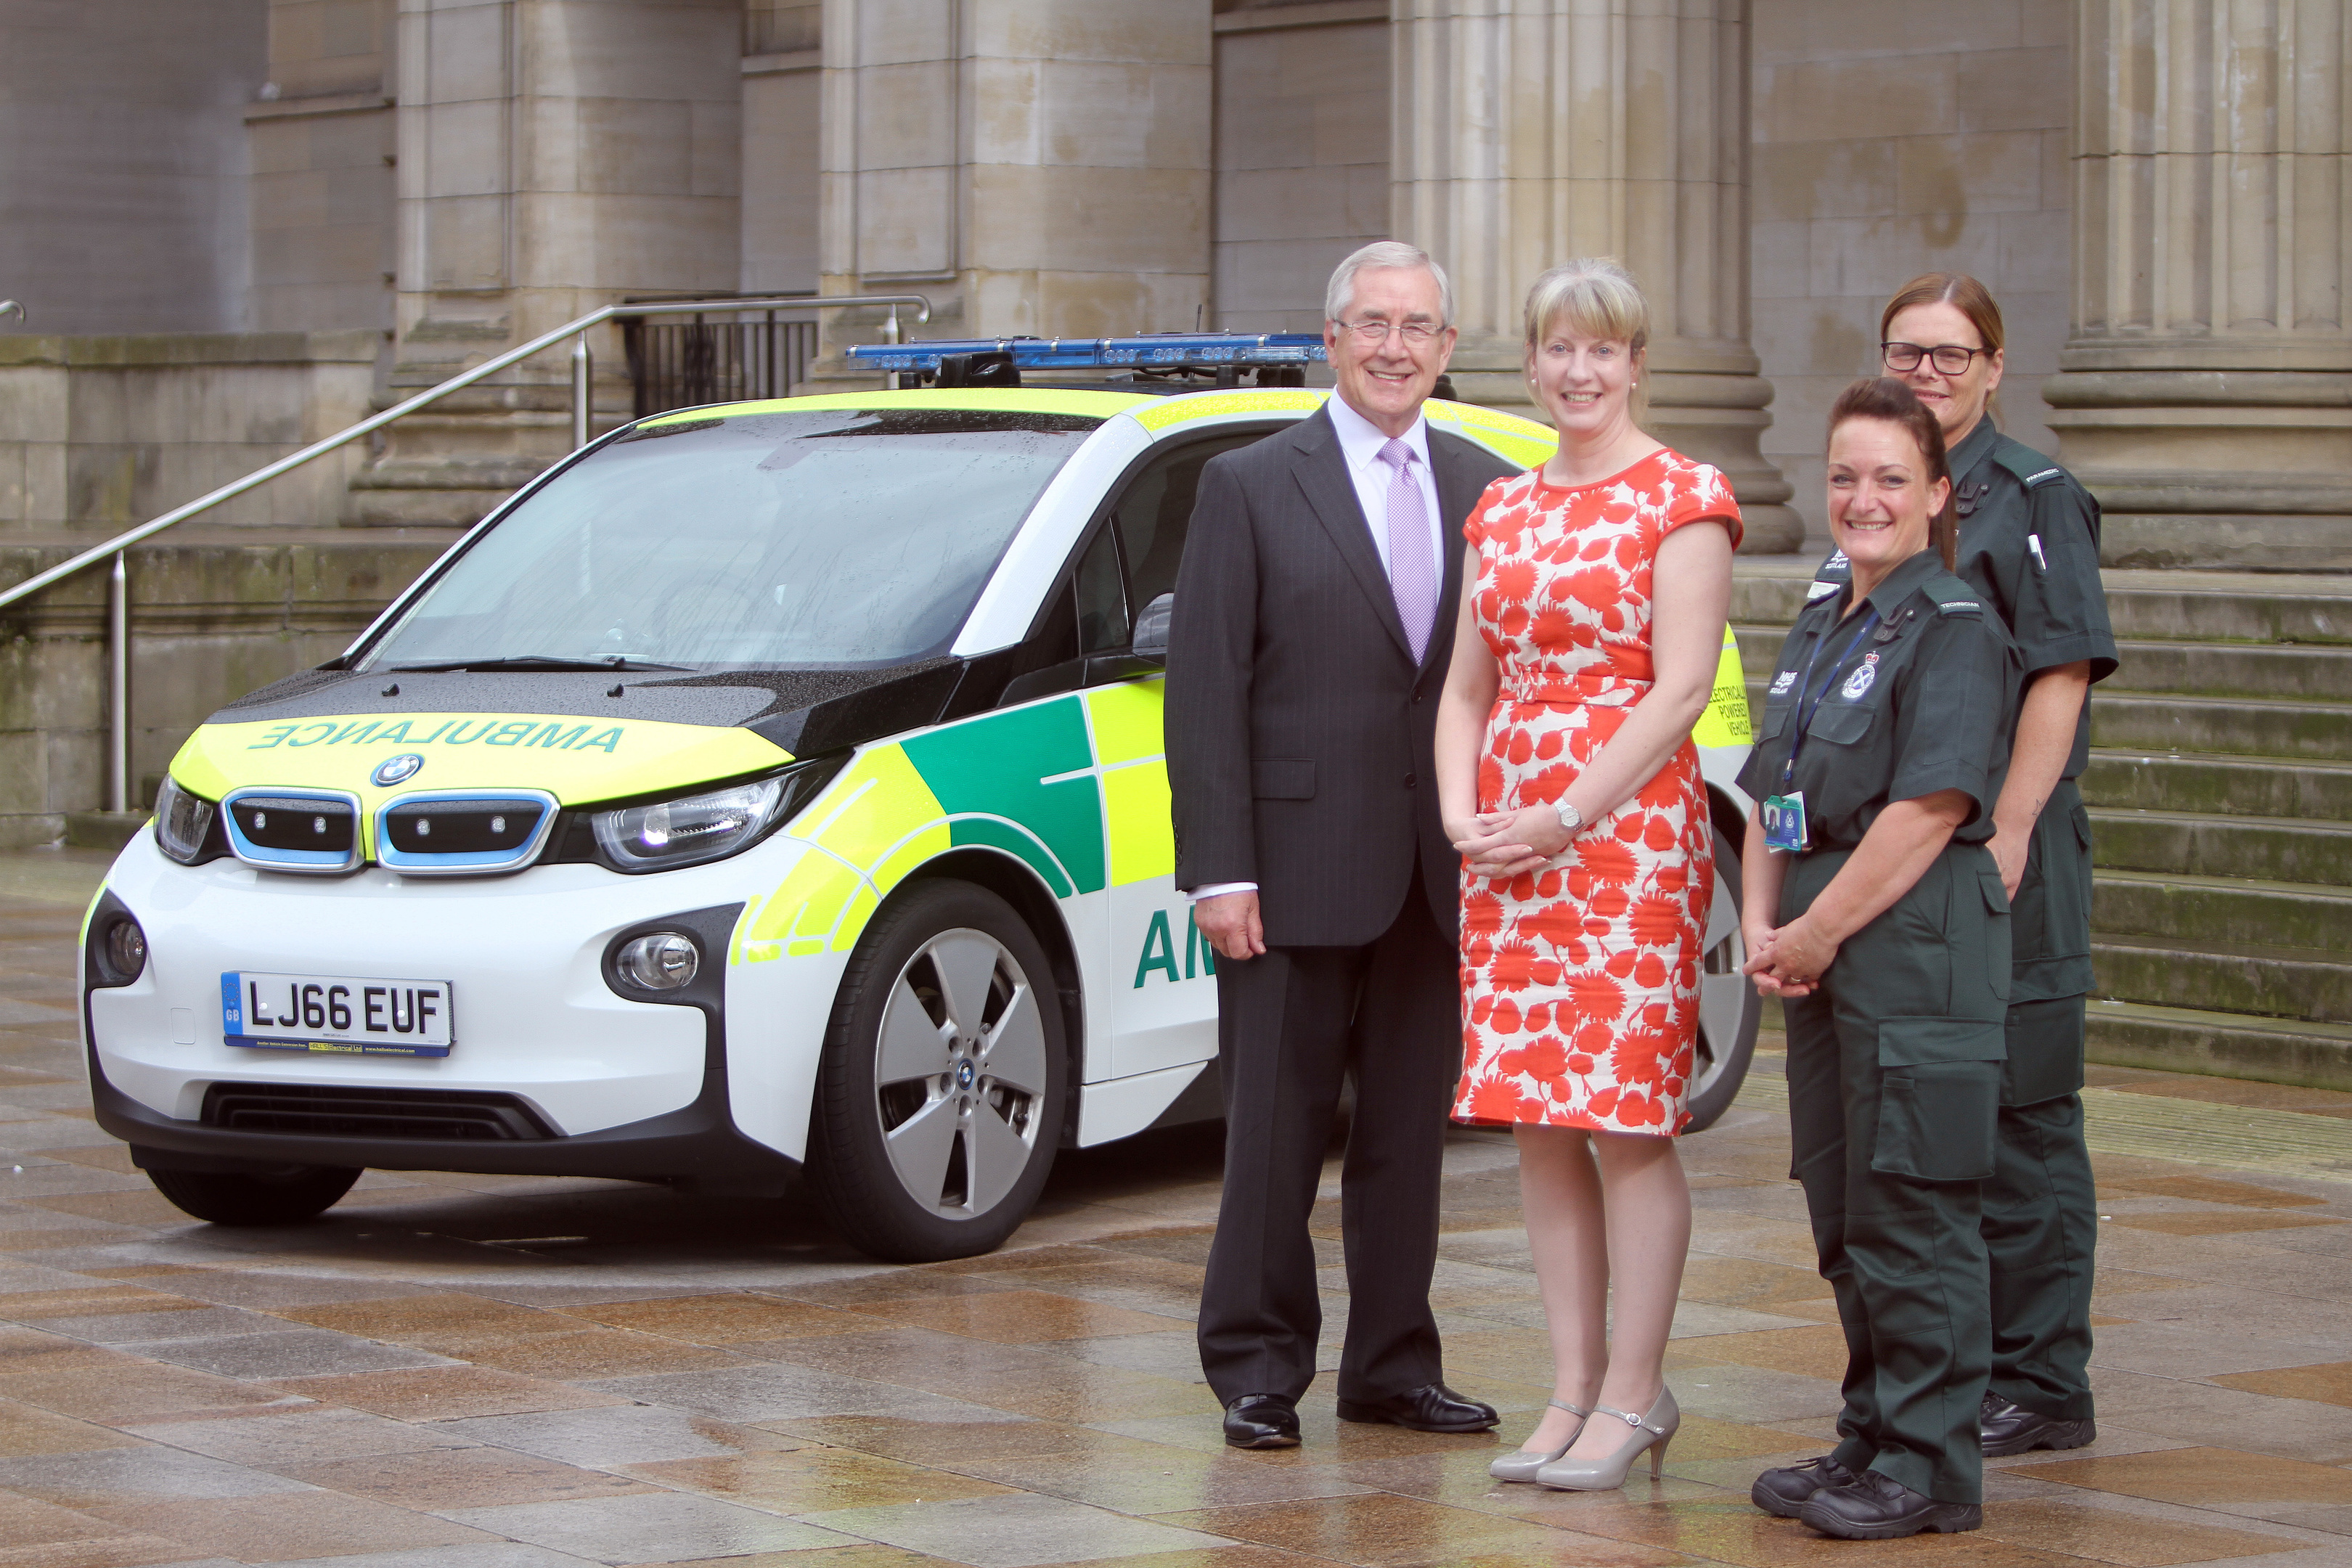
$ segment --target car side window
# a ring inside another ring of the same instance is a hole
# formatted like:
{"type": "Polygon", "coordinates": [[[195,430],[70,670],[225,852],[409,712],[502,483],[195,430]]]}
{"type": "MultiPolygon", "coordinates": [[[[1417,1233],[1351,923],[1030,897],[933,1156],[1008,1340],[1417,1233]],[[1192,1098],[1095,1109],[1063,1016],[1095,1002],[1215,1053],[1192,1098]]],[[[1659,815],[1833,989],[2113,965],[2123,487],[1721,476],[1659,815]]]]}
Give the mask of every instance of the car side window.
{"type": "Polygon", "coordinates": [[[1080,652],[1090,653],[1126,647],[1129,643],[1129,617],[1122,589],[1120,567],[1112,529],[1102,528],[1081,557],[1076,576],[1076,610],[1080,652]]]}
{"type": "Polygon", "coordinates": [[[1136,614],[1161,595],[1172,592],[1203,468],[1213,457],[1261,440],[1268,432],[1262,428],[1230,432],[1184,444],[1152,458],[1129,482],[1115,504],[1113,518],[1125,557],[1129,605],[1136,614]]]}

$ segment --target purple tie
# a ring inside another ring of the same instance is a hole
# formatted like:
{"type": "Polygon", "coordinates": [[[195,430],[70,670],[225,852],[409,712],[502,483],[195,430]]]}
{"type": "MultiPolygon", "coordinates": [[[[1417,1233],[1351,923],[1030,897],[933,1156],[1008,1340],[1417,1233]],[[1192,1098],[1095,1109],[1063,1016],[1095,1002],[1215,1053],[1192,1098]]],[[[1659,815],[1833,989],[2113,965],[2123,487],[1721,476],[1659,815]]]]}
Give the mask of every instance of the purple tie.
{"type": "Polygon", "coordinates": [[[1378,458],[1394,469],[1387,498],[1388,563],[1395,604],[1417,665],[1423,658],[1432,632],[1439,589],[1430,542],[1428,517],[1423,489],[1412,474],[1415,454],[1404,440],[1393,437],[1379,451],[1378,458]]]}

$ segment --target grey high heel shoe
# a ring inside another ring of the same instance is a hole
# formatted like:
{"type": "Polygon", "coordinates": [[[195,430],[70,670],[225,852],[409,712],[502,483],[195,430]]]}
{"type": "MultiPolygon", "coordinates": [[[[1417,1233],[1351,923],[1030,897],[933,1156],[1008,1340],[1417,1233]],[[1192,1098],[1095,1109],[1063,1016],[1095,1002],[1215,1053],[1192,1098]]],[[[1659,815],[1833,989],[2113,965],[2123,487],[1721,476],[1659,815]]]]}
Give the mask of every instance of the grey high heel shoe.
{"type": "Polygon", "coordinates": [[[1626,1424],[1626,1441],[1614,1454],[1601,1459],[1559,1459],[1540,1468],[1534,1476],[1538,1483],[1555,1489],[1603,1490],[1622,1487],[1634,1460],[1645,1450],[1650,1453],[1654,1480],[1660,1479],[1665,1449],[1679,1426],[1679,1410],[1670,1390],[1664,1387],[1647,1413],[1638,1416],[1606,1406],[1595,1406],[1594,1418],[1607,1417],[1626,1424]]]}
{"type": "Polygon", "coordinates": [[[1580,1418],[1577,1425],[1557,1448],[1551,1452],[1518,1450],[1498,1458],[1489,1465],[1490,1476],[1506,1482],[1532,1482],[1540,1468],[1559,1460],[1580,1432],[1590,1412],[1559,1399],[1550,1399],[1547,1404],[1580,1418]]]}

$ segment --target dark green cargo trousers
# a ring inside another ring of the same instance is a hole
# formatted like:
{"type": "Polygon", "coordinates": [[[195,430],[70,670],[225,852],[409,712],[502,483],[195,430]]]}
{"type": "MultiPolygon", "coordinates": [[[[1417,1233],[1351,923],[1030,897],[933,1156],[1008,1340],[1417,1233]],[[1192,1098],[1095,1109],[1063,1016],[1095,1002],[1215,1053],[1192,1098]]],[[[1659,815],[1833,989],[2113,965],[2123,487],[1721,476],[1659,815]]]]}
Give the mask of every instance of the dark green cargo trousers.
{"type": "Polygon", "coordinates": [[[2059,784],[2037,824],[2013,913],[2014,964],[1996,1173],[1984,1191],[1982,1228],[1992,1268],[1993,1367],[1990,1392],[2023,1408],[2057,1419],[2090,1419],[2095,1414],[2086,1369],[2093,1343],[2089,1321],[2097,1224],[2093,1171],[2084,1139],[2082,1101],[2086,992],[2093,983],[2089,953],[2092,881],[2089,821],[2074,783],[2059,784]]]}
{"type": "MultiPolygon", "coordinates": [[[[1981,1501],[1979,1411],[1990,1364],[1989,1259],[1980,1229],[1980,1190],[1994,1171],[2011,961],[2008,902],[1991,857],[1980,845],[1948,846],[1903,899],[1845,943],[1812,994],[1786,1003],[1793,1175],[1804,1187],[1822,1276],[1832,1285],[1849,1352],[1836,1459],[1853,1468],[1872,1468],[1942,1502],[1981,1501]]],[[[1791,866],[1779,914],[1783,924],[1803,912],[1845,862],[1848,851],[1816,851],[1791,866]]]]}

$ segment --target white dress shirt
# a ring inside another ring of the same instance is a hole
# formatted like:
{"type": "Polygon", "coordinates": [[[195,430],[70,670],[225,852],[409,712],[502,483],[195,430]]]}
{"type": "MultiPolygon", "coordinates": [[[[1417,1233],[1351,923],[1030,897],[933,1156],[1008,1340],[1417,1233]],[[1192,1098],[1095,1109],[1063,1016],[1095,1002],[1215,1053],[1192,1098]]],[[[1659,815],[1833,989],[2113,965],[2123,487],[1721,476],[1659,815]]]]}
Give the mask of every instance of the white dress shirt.
{"type": "MultiPolygon", "coordinates": [[[[1335,393],[1325,404],[1366,524],[1384,571],[1393,581],[1388,519],[1388,499],[1394,479],[1394,468],[1380,459],[1380,453],[1391,438],[1335,393]]],[[[1444,582],[1445,557],[1443,518],[1429,458],[1427,419],[1418,414],[1412,426],[1402,437],[1414,455],[1408,470],[1423,492],[1423,515],[1428,521],[1428,542],[1438,584],[1444,582]]],[[[1190,901],[1258,889],[1255,882],[1232,882],[1184,890],[1190,901]]]]}

